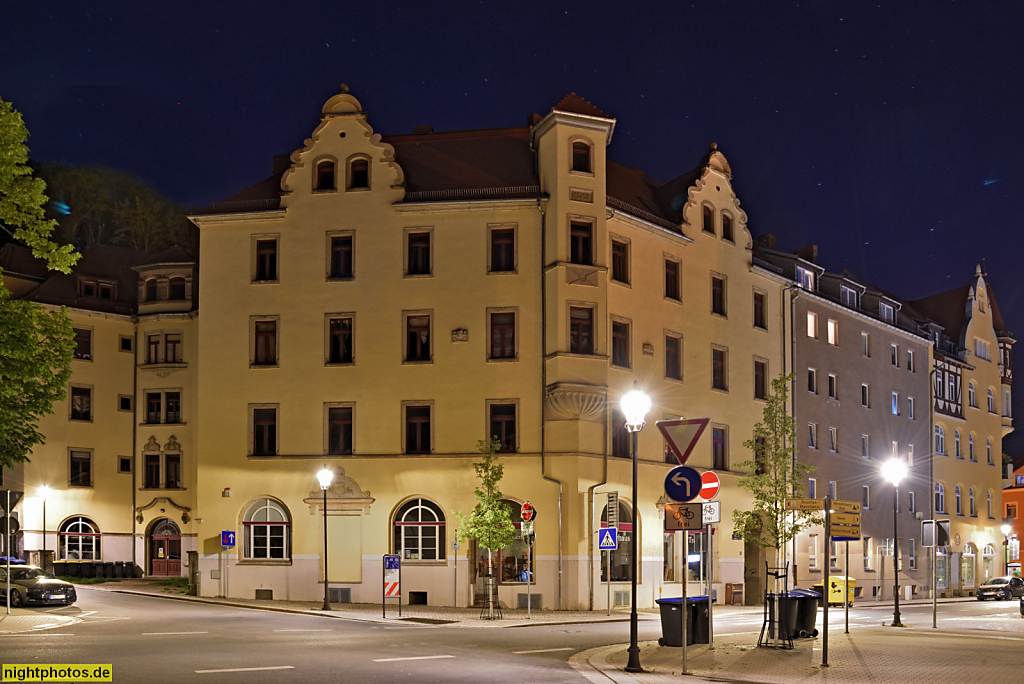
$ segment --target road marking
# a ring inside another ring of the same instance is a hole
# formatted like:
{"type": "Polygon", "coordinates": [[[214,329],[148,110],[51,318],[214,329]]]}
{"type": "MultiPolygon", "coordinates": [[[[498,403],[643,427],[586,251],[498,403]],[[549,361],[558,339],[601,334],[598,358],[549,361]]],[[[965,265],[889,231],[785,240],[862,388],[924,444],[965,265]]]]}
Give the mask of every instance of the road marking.
{"type": "Polygon", "coordinates": [[[193,635],[208,634],[208,631],[197,631],[193,632],[175,632],[153,633],[142,633],[141,636],[156,636],[179,635],[193,635]]]}
{"type": "Polygon", "coordinates": [[[41,636],[75,636],[74,634],[68,633],[53,633],[49,632],[43,633],[40,631],[30,631],[28,632],[0,632],[0,635],[5,637],[24,636],[32,636],[36,637],[41,636]]]}
{"type": "Polygon", "coordinates": [[[328,632],[333,631],[330,629],[275,629],[274,632],[328,632]]]}
{"type": "Polygon", "coordinates": [[[564,647],[562,648],[555,648],[532,650],[512,652],[514,654],[520,655],[525,654],[546,653],[550,652],[573,651],[577,649],[570,647],[564,647]]]}
{"type": "Polygon", "coordinates": [[[386,662],[411,661],[419,660],[438,659],[455,658],[455,655],[436,655],[432,656],[403,657],[380,659],[375,659],[372,661],[381,663],[386,662]]]}
{"type": "Polygon", "coordinates": [[[294,666],[269,666],[265,667],[232,668],[204,670],[195,670],[196,674],[217,673],[247,672],[262,671],[266,671],[290,669],[295,669],[294,666]]]}

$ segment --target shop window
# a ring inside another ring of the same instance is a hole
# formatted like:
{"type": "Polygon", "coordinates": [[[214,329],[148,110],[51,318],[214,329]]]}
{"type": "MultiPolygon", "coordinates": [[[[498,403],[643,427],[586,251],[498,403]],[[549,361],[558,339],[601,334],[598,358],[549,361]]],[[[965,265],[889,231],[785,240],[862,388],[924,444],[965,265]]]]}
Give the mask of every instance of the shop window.
{"type": "Polygon", "coordinates": [[[98,527],[91,519],[81,516],[75,516],[61,523],[58,533],[58,555],[61,560],[74,561],[97,560],[101,559],[101,535],[98,527]]]}
{"type": "Polygon", "coordinates": [[[420,497],[406,502],[396,512],[393,523],[393,540],[394,552],[407,561],[439,561],[445,559],[446,547],[446,522],[442,509],[431,501],[420,497]]]}
{"type": "Polygon", "coordinates": [[[264,561],[281,561],[290,559],[290,535],[291,523],[289,514],[281,503],[271,498],[260,498],[248,507],[243,518],[243,558],[247,560],[264,561]]]}

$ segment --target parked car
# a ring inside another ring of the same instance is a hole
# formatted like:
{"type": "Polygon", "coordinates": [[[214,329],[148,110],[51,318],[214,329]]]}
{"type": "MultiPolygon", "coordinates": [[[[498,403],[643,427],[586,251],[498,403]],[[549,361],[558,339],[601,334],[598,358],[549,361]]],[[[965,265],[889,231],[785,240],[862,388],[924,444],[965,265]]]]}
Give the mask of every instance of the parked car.
{"type": "MultiPolygon", "coordinates": [[[[13,607],[34,604],[52,604],[69,605],[78,600],[74,584],[56,578],[36,566],[26,565],[10,568],[10,581],[11,591],[9,605],[13,607]]],[[[0,597],[3,597],[7,581],[6,567],[0,566],[0,597]]]]}
{"type": "Polygon", "coordinates": [[[1016,597],[1024,597],[1024,579],[1013,576],[1003,576],[989,579],[980,586],[977,591],[977,596],[978,600],[984,600],[988,598],[993,598],[997,600],[1009,599],[1016,597]]]}

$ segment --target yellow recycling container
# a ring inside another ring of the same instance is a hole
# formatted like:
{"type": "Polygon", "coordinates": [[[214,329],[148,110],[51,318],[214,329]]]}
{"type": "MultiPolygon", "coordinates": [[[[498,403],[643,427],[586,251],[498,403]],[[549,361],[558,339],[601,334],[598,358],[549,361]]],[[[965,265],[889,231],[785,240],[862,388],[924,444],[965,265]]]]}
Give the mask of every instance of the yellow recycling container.
{"type": "Polygon", "coordinates": [[[843,576],[829,576],[828,599],[830,605],[842,605],[844,602],[844,592],[846,596],[846,600],[852,607],[854,599],[856,580],[855,578],[843,576]]]}

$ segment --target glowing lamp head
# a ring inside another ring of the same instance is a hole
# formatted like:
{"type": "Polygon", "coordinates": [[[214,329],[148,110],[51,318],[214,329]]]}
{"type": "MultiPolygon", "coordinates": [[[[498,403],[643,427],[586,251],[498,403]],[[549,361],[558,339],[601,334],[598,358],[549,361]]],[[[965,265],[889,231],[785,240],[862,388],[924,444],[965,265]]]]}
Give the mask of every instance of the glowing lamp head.
{"type": "Polygon", "coordinates": [[[625,417],[627,427],[632,431],[638,431],[645,423],[645,418],[652,405],[650,397],[645,393],[637,388],[634,382],[634,388],[625,394],[622,398],[620,404],[621,409],[625,417]]]}
{"type": "Polygon", "coordinates": [[[1012,527],[1008,524],[1003,524],[1000,528],[1001,531],[1004,536],[1008,536],[1012,529],[1012,527]]]}
{"type": "Polygon", "coordinates": [[[44,485],[38,488],[38,497],[43,501],[47,500],[52,491],[50,487],[44,485]]]}
{"type": "Polygon", "coordinates": [[[894,458],[886,462],[882,467],[882,474],[884,478],[895,486],[898,486],[902,480],[907,476],[907,469],[906,465],[903,461],[894,458]]]}
{"type": "Polygon", "coordinates": [[[329,469],[325,467],[325,468],[318,472],[316,476],[319,482],[321,489],[325,490],[329,489],[334,478],[334,473],[329,469]]]}

